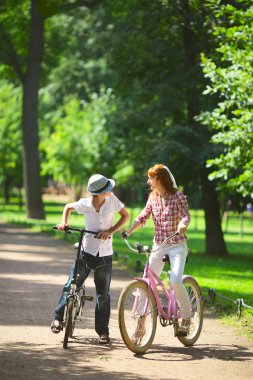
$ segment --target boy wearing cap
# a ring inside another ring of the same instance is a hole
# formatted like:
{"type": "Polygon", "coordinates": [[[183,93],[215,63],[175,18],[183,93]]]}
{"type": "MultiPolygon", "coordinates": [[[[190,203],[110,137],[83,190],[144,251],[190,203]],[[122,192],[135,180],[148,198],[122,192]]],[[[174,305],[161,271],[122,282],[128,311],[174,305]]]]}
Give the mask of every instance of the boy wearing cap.
{"type": "MultiPolygon", "coordinates": [[[[99,344],[105,344],[109,343],[109,327],[108,329],[110,314],[110,293],[109,295],[112,269],[112,256],[113,252],[112,243],[112,236],[117,231],[128,221],[129,215],[124,205],[111,191],[115,185],[115,181],[107,178],[99,174],[95,174],[88,181],[87,191],[92,195],[88,198],[83,198],[76,202],[66,204],[63,211],[61,224],[57,224],[58,230],[63,230],[68,224],[68,219],[72,211],[76,211],[79,214],[84,214],[86,230],[98,232],[97,239],[90,234],[84,236],[82,247],[82,256],[78,266],[78,286],[81,286],[92,270],[94,270],[94,281],[96,289],[95,329],[99,337],[99,344]],[[120,218],[114,225],[114,217],[115,213],[119,213],[120,218]]],[[[59,333],[62,329],[62,323],[67,296],[73,275],[74,264],[70,271],[69,278],[63,289],[63,293],[55,310],[54,315],[54,319],[51,325],[51,329],[53,333],[59,333]]]]}

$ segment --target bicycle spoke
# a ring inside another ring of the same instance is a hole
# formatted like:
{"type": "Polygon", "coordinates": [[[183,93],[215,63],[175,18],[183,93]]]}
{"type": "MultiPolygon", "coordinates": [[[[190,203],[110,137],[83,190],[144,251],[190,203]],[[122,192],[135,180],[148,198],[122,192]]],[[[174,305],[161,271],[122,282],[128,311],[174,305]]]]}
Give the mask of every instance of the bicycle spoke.
{"type": "Polygon", "coordinates": [[[191,277],[186,277],[184,280],[184,284],[186,287],[188,293],[191,306],[191,321],[189,330],[189,334],[187,336],[179,337],[178,338],[184,345],[189,346],[194,344],[197,340],[200,334],[202,328],[203,318],[203,313],[202,296],[201,291],[196,281],[191,277]]]}
{"type": "Polygon", "coordinates": [[[122,337],[125,343],[129,349],[136,353],[144,353],[151,345],[155,334],[157,319],[157,313],[156,306],[153,294],[149,296],[148,288],[145,283],[138,281],[134,281],[122,291],[118,306],[119,324],[122,337]]]}

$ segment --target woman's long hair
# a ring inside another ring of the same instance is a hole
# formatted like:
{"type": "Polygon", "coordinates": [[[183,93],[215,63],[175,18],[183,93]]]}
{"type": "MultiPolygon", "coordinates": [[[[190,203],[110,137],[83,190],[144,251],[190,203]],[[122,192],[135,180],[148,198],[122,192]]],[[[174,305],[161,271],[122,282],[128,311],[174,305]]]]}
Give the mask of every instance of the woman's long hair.
{"type": "MultiPolygon", "coordinates": [[[[168,194],[173,194],[177,192],[178,190],[179,189],[175,188],[172,180],[170,176],[169,172],[167,168],[164,164],[157,164],[148,169],[147,175],[160,181],[162,185],[166,190],[168,194]]],[[[156,190],[155,190],[150,193],[156,193],[156,190]]]]}

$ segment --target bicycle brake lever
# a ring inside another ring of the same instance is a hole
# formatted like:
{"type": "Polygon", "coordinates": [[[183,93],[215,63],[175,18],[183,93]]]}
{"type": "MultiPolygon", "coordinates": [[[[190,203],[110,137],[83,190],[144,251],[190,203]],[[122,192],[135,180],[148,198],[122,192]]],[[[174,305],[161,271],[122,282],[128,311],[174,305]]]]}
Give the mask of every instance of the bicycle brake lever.
{"type": "Polygon", "coordinates": [[[68,226],[65,226],[64,228],[64,232],[67,233],[71,233],[71,231],[70,231],[68,226]]]}
{"type": "Polygon", "coordinates": [[[139,253],[143,252],[143,248],[141,244],[137,242],[136,242],[133,244],[136,249],[137,247],[138,253],[139,253]]]}

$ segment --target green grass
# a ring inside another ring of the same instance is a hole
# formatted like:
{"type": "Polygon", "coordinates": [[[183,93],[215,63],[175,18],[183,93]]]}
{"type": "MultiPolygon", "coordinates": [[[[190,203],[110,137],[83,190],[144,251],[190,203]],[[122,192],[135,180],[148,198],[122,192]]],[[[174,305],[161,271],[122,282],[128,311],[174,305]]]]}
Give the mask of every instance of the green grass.
{"type": "MultiPolygon", "coordinates": [[[[216,294],[224,296],[234,301],[238,299],[243,299],[246,304],[253,307],[253,222],[248,220],[246,212],[243,219],[243,234],[241,234],[241,227],[239,218],[235,213],[229,217],[227,225],[222,227],[227,230],[224,234],[229,253],[227,257],[214,257],[205,255],[205,232],[204,215],[203,210],[191,210],[192,219],[188,231],[188,243],[190,251],[188,263],[186,265],[185,272],[195,277],[203,290],[206,299],[208,300],[208,289],[214,289],[216,294]]],[[[10,205],[4,205],[0,202],[0,222],[6,222],[19,223],[40,231],[54,234],[56,237],[60,238],[65,235],[51,230],[51,226],[60,222],[64,203],[57,201],[45,201],[46,221],[38,221],[26,219],[24,207],[19,207],[18,202],[13,199],[10,205]]],[[[251,332],[252,337],[253,325],[253,313],[250,309],[243,308],[244,317],[238,322],[236,317],[237,307],[233,302],[225,301],[216,296],[215,304],[218,311],[221,312],[226,322],[240,327],[240,329],[251,332]]],[[[145,258],[137,256],[129,251],[123,240],[119,237],[119,233],[114,235],[114,250],[119,253],[115,258],[114,264],[118,266],[127,268],[131,274],[136,275],[144,265],[145,258]]],[[[151,219],[144,227],[140,229],[130,238],[130,242],[138,241],[146,245],[152,246],[153,230],[153,224],[151,219]]],[[[72,226],[81,226],[84,220],[82,216],[72,213],[70,221],[72,226]]],[[[132,221],[141,209],[134,209],[130,211],[132,221]]]]}

